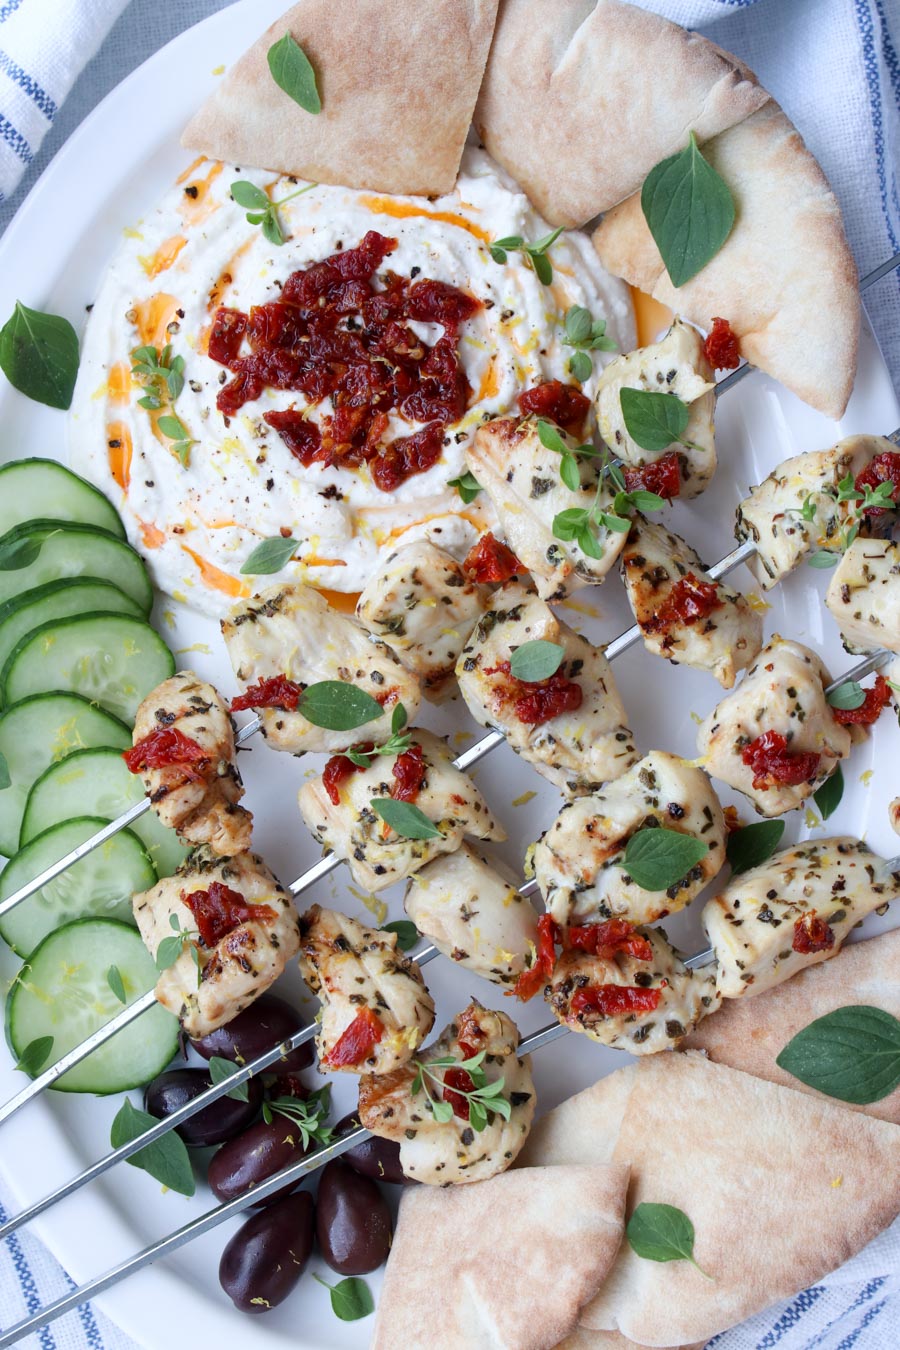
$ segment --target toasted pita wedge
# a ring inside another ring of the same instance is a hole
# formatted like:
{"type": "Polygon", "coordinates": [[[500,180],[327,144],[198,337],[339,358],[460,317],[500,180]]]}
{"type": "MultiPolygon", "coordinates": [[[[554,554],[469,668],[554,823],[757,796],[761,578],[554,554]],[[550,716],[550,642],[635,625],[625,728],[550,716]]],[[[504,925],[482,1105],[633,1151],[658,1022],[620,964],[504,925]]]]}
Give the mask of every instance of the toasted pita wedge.
{"type": "Polygon", "coordinates": [[[751,117],[708,142],[703,152],[731,188],[737,208],[736,224],[723,247],[697,275],[678,289],[672,285],[645,220],[637,193],[608,214],[592,236],[604,266],[703,328],[710,328],[713,317],[727,318],[748,361],[776,378],[811,406],[836,419],[843,414],[855,379],[860,311],[856,268],[844,234],[840,210],[820,167],[785,114],[772,102],[751,117]],[[829,321],[822,323],[823,306],[829,321]]]}
{"type": "Polygon", "coordinates": [[[405,1191],[379,1305],[372,1350],[432,1350],[436,1342],[445,1350],[549,1350],[577,1327],[579,1309],[596,1293],[608,1273],[622,1240],[628,1166],[590,1166],[538,1168],[508,1172],[474,1186],[442,1189],[423,1187],[405,1191]]]}
{"type": "Polygon", "coordinates": [[[402,194],[444,194],[454,185],[489,48],[499,0],[389,0],[356,0],[351,4],[336,4],[331,0],[303,0],[287,11],[237,62],[185,129],[181,144],[227,162],[289,173],[311,180],[402,194]],[[316,73],[323,109],[315,116],[301,109],[273,80],[266,61],[269,48],[289,31],[303,48],[316,73]]]}
{"type": "MultiPolygon", "coordinates": [[[[886,934],[844,946],[838,960],[807,968],[792,979],[753,1000],[725,1000],[715,1017],[708,1019],[682,1043],[684,1048],[705,1051],[712,1059],[758,1077],[821,1097],[813,1088],[809,1088],[777,1066],[776,1058],[787,1043],[802,1029],[829,1012],[851,1004],[878,1007],[900,1018],[900,928],[886,934]]],[[[866,1105],[841,1104],[848,1108],[900,1125],[900,1086],[884,1100],[866,1105]]]]}
{"type": "Polygon", "coordinates": [[[475,114],[476,127],[488,151],[514,176],[546,219],[557,225],[579,226],[636,191],[654,165],[683,147],[692,128],[702,142],[742,120],[766,103],[768,96],[745,65],[707,40],[647,11],[611,0],[554,0],[550,22],[546,0],[504,0],[475,114]]]}
{"type": "Polygon", "coordinates": [[[596,1330],[617,1331],[642,1345],[672,1347],[708,1338],[812,1284],[845,1261],[892,1221],[900,1208],[900,1131],[894,1125],[848,1113],[842,1106],[754,1078],[691,1053],[655,1056],[615,1073],[556,1109],[534,1128],[522,1156],[526,1165],[571,1164],[610,1155],[612,1161],[632,1163],[629,1212],[642,1202],[668,1203],[688,1213],[696,1232],[694,1256],[710,1279],[685,1260],[659,1263],[637,1257],[626,1241],[599,1295],[581,1312],[580,1324],[596,1330]]]}

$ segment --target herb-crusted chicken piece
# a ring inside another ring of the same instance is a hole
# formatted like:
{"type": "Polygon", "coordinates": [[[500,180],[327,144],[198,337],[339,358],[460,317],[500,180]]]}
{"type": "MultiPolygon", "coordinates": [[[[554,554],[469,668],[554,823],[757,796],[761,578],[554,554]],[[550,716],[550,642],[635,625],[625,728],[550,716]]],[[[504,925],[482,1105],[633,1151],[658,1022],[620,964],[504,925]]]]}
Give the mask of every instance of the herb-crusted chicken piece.
{"type": "Polygon", "coordinates": [[[718,704],[702,724],[698,733],[698,748],[709,773],[747,796],[762,816],[774,817],[801,806],[819,787],[842,759],[847,757],[855,740],[865,735],[864,729],[845,727],[838,722],[824,692],[831,679],[819,657],[803,645],[776,637],[764,648],[739,685],[718,704]]]}
{"type": "Polygon", "coordinates": [[[845,648],[852,653],[868,652],[882,647],[900,654],[900,545],[890,541],[857,538],[846,551],[832,574],[825,599],[826,604],[839,626],[845,648]]]}
{"type": "Polygon", "coordinates": [[[145,945],[155,959],[173,958],[160,975],[155,989],[158,1001],[179,1017],[186,1033],[196,1040],[228,1022],[272,985],[299,948],[298,917],[292,899],[257,855],[246,853],[220,859],[204,848],[193,852],[171,877],[133,898],[134,916],[145,945]],[[168,942],[172,952],[159,949],[168,942]]]}
{"type": "Polygon", "coordinates": [[[508,1169],[522,1148],[532,1125],[536,1102],[529,1057],[518,1057],[519,1032],[509,1017],[472,1002],[415,1062],[387,1075],[366,1075],[360,1080],[359,1115],[362,1125],[377,1135],[400,1143],[400,1161],[404,1174],[414,1181],[440,1186],[484,1180],[508,1169]],[[471,1096],[482,1073],[488,1092],[471,1096]],[[471,1072],[457,1065],[484,1056],[471,1072]],[[483,1099],[484,1119],[475,1103],[483,1099]],[[503,1101],[502,1109],[492,1109],[492,1104],[503,1101]],[[491,1087],[502,1079],[502,1088],[491,1087]]]}
{"type": "MultiPolygon", "coordinates": [[[[576,510],[613,512],[613,496],[605,484],[597,498],[597,470],[590,460],[577,460],[581,486],[576,492],[566,486],[560,476],[560,455],[542,444],[534,417],[522,419],[500,418],[481,425],[466,452],[468,466],[487,493],[497,513],[510,548],[532,575],[538,594],[545,600],[558,600],[585,584],[602,582],[624,547],[625,535],[597,524],[595,555],[585,552],[576,539],[562,540],[553,533],[553,521],[561,512],[576,510]]],[[[576,444],[561,430],[557,430],[568,447],[576,444]]]]}
{"type": "Polygon", "coordinates": [[[850,930],[870,912],[886,905],[900,893],[900,875],[887,872],[882,859],[856,838],[841,836],[808,841],[782,850],[763,863],[734,878],[721,893],[707,903],[701,916],[718,964],[717,988],[722,997],[733,998],[763,993],[806,967],[835,956],[850,930]]]}
{"type": "Polygon", "coordinates": [[[439,697],[453,673],[457,658],[474,623],[486,607],[489,591],[467,577],[461,565],[454,557],[425,538],[394,549],[383,559],[358,599],[356,616],[366,629],[391,647],[406,667],[420,679],[427,698],[439,697]]]}
{"type": "Polygon", "coordinates": [[[672,1048],[708,1014],[717,1008],[722,998],[716,990],[716,972],[714,967],[693,971],[685,966],[661,929],[639,927],[631,932],[627,947],[605,951],[566,950],[560,955],[544,995],[559,1022],[605,1045],[638,1054],[650,1054],[672,1048]]]}
{"type": "Polygon", "coordinates": [[[698,555],[684,540],[636,512],[622,559],[622,574],[630,604],[647,650],[674,662],[710,672],[725,688],[733,687],[737,672],[751,664],[762,646],[762,620],[742,594],[708,576],[698,555]]]}
{"type": "Polygon", "coordinates": [[[314,905],[300,917],[300,970],[307,984],[322,1000],[321,1026],[315,1041],[320,1064],[325,1071],[388,1073],[402,1066],[414,1055],[434,1024],[434,1004],[417,963],[397,950],[397,935],[372,929],[339,912],[314,905]]]}
{"type": "Polygon", "coordinates": [[[717,462],[714,435],[714,373],[705,356],[702,338],[696,330],[676,319],[662,340],[615,359],[603,370],[598,383],[596,402],[599,432],[611,451],[629,466],[640,467],[656,464],[665,453],[677,453],[681,483],[680,496],[693,497],[703,492],[713,477],[717,462]],[[649,451],[638,444],[628,433],[620,401],[622,389],[674,395],[689,406],[689,418],[682,439],[658,451],[649,451]]]}
{"type": "Polygon", "coordinates": [[[344,681],[364,691],[384,707],[384,715],[364,724],[364,738],[379,743],[390,736],[392,709],[401,702],[412,719],[421,701],[418,682],[389,647],[371,634],[353,617],[333,609],[316,589],[298,584],[275,586],[236,607],[221,625],[228,653],[243,694],[233,703],[235,708],[257,708],[261,716],[263,734],[273,748],[297,755],[309,752],[333,753],[354,746],[362,737],[359,725],[348,730],[330,730],[314,724],[297,709],[298,699],[309,686],[326,681],[344,681]]]}
{"type": "Polygon", "coordinates": [[[251,842],[252,814],[239,804],[244,791],[237,765],[232,721],[226,705],[215,688],[190,671],[180,671],[150,692],[138,708],[133,733],[134,749],[125,756],[131,770],[141,775],[149,801],[162,823],[176,830],[188,843],[208,846],[217,854],[226,856],[245,851],[251,842]]]}
{"type": "Polygon", "coordinates": [[[374,893],[414,873],[433,858],[456,850],[467,835],[484,839],[502,840],[507,836],[470,778],[455,766],[445,743],[432,733],[416,729],[409,749],[396,756],[375,757],[369,768],[358,771],[348,758],[333,773],[327,765],[324,773],[304,785],[299,794],[300,812],[316,839],[346,861],[357,884],[374,893]],[[433,826],[427,837],[402,836],[386,824],[371,805],[373,800],[390,798],[413,805],[433,826]]]}
{"type": "Polygon", "coordinates": [[[625,711],[604,653],[559,620],[548,604],[521,585],[507,585],[495,596],[494,605],[478,622],[459,659],[456,672],[461,692],[472,716],[482,725],[502,730],[509,745],[568,796],[584,794],[623,774],[638,758],[625,711]],[[513,676],[510,663],[517,648],[536,640],[555,643],[565,651],[556,673],[534,683],[513,676]]]}
{"type": "Polygon", "coordinates": [[[568,803],[534,848],[533,868],[547,911],[561,927],[624,917],[631,923],[649,923],[688,904],[719,872],[725,860],[726,828],[722,808],[704,771],[667,752],[652,751],[603,791],[568,803]],[[708,853],[667,890],[647,891],[630,876],[624,860],[628,842],[639,830],[661,827],[691,836],[708,845],[708,853]]]}
{"type": "Polygon", "coordinates": [[[514,882],[502,864],[490,862],[481,852],[465,842],[456,852],[434,860],[410,878],[404,900],[406,911],[420,933],[431,940],[438,950],[455,962],[498,984],[512,984],[526,967],[528,955],[538,942],[537,916],[530,901],[518,892],[514,882]]]}
{"type": "Polygon", "coordinates": [[[857,525],[863,537],[877,537],[889,531],[896,517],[894,509],[857,519],[859,500],[843,491],[841,484],[852,494],[861,473],[878,481],[882,471],[889,477],[892,465],[900,466],[900,456],[891,442],[879,436],[857,435],[846,438],[830,449],[796,455],[780,463],[738,506],[735,530],[738,541],[753,540],[756,545],[756,554],[747,564],[761,587],[769,590],[798,565],[812,549],[840,550],[844,533],[857,525]]]}

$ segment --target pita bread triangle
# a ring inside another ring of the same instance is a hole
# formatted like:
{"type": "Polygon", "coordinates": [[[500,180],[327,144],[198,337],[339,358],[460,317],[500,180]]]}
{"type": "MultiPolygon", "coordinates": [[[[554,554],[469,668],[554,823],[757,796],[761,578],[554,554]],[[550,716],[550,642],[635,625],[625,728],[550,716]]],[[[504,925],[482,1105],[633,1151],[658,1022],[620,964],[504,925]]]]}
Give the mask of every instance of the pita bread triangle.
{"type": "Polygon", "coordinates": [[[495,23],[498,0],[358,0],[342,4],[329,0],[301,0],[276,21],[228,72],[185,129],[181,144],[228,163],[291,174],[309,180],[398,194],[440,195],[453,190],[495,23]],[[315,71],[323,109],[317,115],[305,111],[274,82],[266,59],[270,46],[289,32],[304,50],[315,71]]]}
{"type": "Polygon", "coordinates": [[[621,1244],[628,1166],[584,1166],[512,1170],[476,1185],[440,1189],[424,1186],[405,1190],[379,1305],[372,1350],[433,1350],[435,1343],[447,1350],[549,1350],[577,1327],[579,1309],[595,1294],[605,1278],[621,1244]]]}

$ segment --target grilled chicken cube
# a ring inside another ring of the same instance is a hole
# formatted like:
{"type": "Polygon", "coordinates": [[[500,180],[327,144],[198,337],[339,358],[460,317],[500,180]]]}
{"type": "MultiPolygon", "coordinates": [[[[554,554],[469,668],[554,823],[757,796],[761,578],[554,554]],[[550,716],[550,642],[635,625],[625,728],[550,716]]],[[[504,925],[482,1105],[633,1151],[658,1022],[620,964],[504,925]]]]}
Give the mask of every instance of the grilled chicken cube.
{"type": "Polygon", "coordinates": [[[722,996],[717,992],[715,966],[690,971],[669,943],[663,929],[635,929],[636,945],[645,948],[639,955],[617,950],[608,955],[566,950],[559,958],[544,996],[559,1021],[573,1030],[583,1032],[596,1041],[637,1055],[654,1053],[672,1048],[708,1014],[718,1007],[722,996]]]}
{"type": "Polygon", "coordinates": [[[765,992],[810,965],[818,964],[836,954],[850,930],[869,913],[896,898],[900,889],[900,874],[886,871],[883,860],[856,838],[844,836],[808,841],[779,851],[764,863],[734,878],[721,894],[708,901],[701,916],[718,964],[717,989],[724,998],[750,996],[765,992]]]}
{"type": "Polygon", "coordinates": [[[720,870],[725,860],[726,827],[722,808],[704,771],[667,752],[652,751],[603,791],[567,804],[534,848],[533,868],[547,911],[561,927],[625,918],[635,924],[649,923],[688,904],[720,870]],[[640,830],[659,826],[691,836],[709,845],[707,854],[676,883],[663,891],[646,891],[632,879],[625,864],[625,852],[629,839],[640,830]]]}
{"type": "Polygon", "coordinates": [[[511,1106],[509,1121],[497,1112],[489,1112],[487,1125],[479,1131],[470,1124],[469,1102],[452,1089],[466,1089],[471,1083],[464,1071],[445,1065],[432,1070],[438,1081],[409,1064],[389,1075],[365,1075],[360,1082],[358,1115],[363,1126],[375,1135],[399,1142],[401,1167],[408,1179],[439,1186],[484,1180],[508,1169],[522,1148],[531,1128],[536,1103],[530,1057],[518,1058],[519,1031],[509,1017],[472,1002],[418,1059],[425,1065],[447,1058],[463,1061],[485,1052],[481,1066],[489,1084],[503,1078],[502,1096],[511,1106]],[[448,1121],[437,1121],[428,1097],[435,1101],[449,1101],[454,1112],[448,1121]],[[414,1093],[418,1074],[423,1082],[414,1093]]]}
{"type": "Polygon", "coordinates": [[[622,572],[628,598],[648,651],[677,663],[707,671],[726,688],[733,687],[737,672],[751,664],[762,646],[762,620],[743,595],[708,576],[698,555],[685,541],[636,512],[622,559],[622,572]]]}
{"type": "MultiPolygon", "coordinates": [[[[747,564],[761,587],[769,590],[798,565],[811,549],[840,549],[842,532],[848,527],[857,503],[852,500],[838,502],[839,484],[849,476],[853,481],[882,454],[897,455],[897,447],[880,436],[856,435],[843,440],[830,449],[793,456],[780,464],[738,505],[735,532],[738,541],[754,540],[758,552],[747,564]]],[[[864,517],[859,533],[870,538],[888,533],[896,517],[892,510],[881,515],[864,517]]]]}
{"type": "Polygon", "coordinates": [[[392,709],[400,702],[412,720],[421,701],[418,682],[389,647],[366,631],[356,619],[333,609],[316,589],[298,584],[275,586],[236,607],[221,626],[231,663],[247,698],[242,706],[259,707],[263,733],[273,748],[297,755],[309,752],[335,753],[367,739],[380,744],[390,736],[392,709]],[[324,681],[345,681],[373,696],[384,708],[383,716],[346,731],[327,730],[308,721],[296,707],[297,696],[309,686],[324,681]]]}
{"type": "Polygon", "coordinates": [[[714,373],[705,356],[703,339],[695,329],[676,319],[662,340],[616,358],[601,372],[596,399],[599,432],[612,452],[630,466],[639,467],[655,464],[664,453],[673,452],[678,454],[682,497],[693,497],[703,492],[713,477],[717,462],[714,435],[715,386],[714,373]],[[690,417],[682,438],[658,452],[645,450],[628,434],[620,402],[621,391],[627,388],[675,396],[689,406],[690,417]]]}
{"type": "Polygon", "coordinates": [[[416,962],[397,950],[397,935],[368,927],[339,912],[314,905],[300,918],[300,969],[305,981],[322,1002],[321,1025],[315,1043],[322,1071],[389,1073],[408,1062],[432,1029],[435,1006],[416,962]]]}
{"type": "Polygon", "coordinates": [[[857,538],[846,550],[832,575],[825,598],[826,605],[838,624],[847,651],[858,653],[884,648],[900,654],[900,545],[889,541],[857,538]]]}
{"type": "Polygon", "coordinates": [[[173,875],[133,898],[133,913],[144,943],[155,959],[162,942],[185,934],[180,955],[160,975],[156,985],[156,998],[180,1019],[185,1032],[193,1039],[201,1038],[231,1020],[272,985],[299,948],[298,916],[291,898],[258,856],[247,852],[230,857],[215,857],[209,849],[195,850],[173,875]]]}
{"type": "Polygon", "coordinates": [[[519,893],[511,875],[503,865],[492,861],[465,842],[456,852],[431,862],[409,880],[404,901],[406,911],[420,933],[429,938],[444,956],[498,984],[513,984],[526,967],[529,953],[538,943],[537,916],[530,901],[519,893]]]}
{"type": "Polygon", "coordinates": [[[456,850],[467,835],[484,839],[503,840],[507,836],[470,778],[455,767],[445,743],[432,733],[416,729],[410,749],[395,757],[376,757],[369,768],[357,772],[347,759],[348,775],[336,783],[327,772],[304,785],[299,794],[300,811],[308,827],[322,844],[348,863],[355,883],[375,893],[414,873],[433,858],[456,850]],[[402,837],[387,825],[371,806],[373,799],[385,799],[405,790],[407,799],[433,823],[439,833],[425,839],[402,837]]]}
{"type": "MultiPolygon", "coordinates": [[[[466,452],[467,464],[488,495],[500,521],[510,548],[531,574],[540,597],[557,601],[584,584],[602,582],[624,546],[625,535],[598,524],[598,546],[602,556],[596,558],[584,552],[576,540],[564,541],[553,534],[553,521],[558,514],[571,509],[591,509],[595,506],[597,471],[589,460],[578,459],[581,489],[572,492],[560,479],[560,455],[541,444],[535,419],[499,418],[480,426],[466,452]]],[[[613,512],[612,497],[605,486],[596,502],[599,511],[613,512]]],[[[574,442],[557,428],[562,439],[574,447],[574,442]]]]}
{"type": "Polygon", "coordinates": [[[487,589],[468,579],[460,563],[454,557],[425,538],[391,551],[374,573],[359,598],[355,614],[365,628],[389,646],[420,681],[427,698],[438,698],[453,673],[457,658],[477,618],[484,611],[490,595],[487,589]]]}
{"type": "Polygon", "coordinates": [[[251,843],[252,814],[239,804],[244,791],[236,764],[233,726],[227,707],[216,689],[190,671],[179,672],[162,683],[143,700],[137,711],[129,763],[141,775],[150,803],[163,824],[174,829],[192,845],[208,845],[215,853],[226,856],[245,851],[251,843]],[[190,758],[177,759],[179,751],[190,758]]]}
{"type": "Polygon", "coordinates": [[[562,622],[545,602],[521,585],[506,585],[495,597],[494,605],[477,624],[460,657],[456,673],[462,695],[474,719],[482,725],[502,730],[510,746],[568,796],[583,794],[624,773],[639,758],[609,664],[601,651],[562,622]],[[564,657],[555,674],[532,684],[513,677],[509,666],[514,652],[525,643],[539,639],[564,647],[564,657]]]}
{"type": "Polygon", "coordinates": [[[700,726],[697,745],[709,774],[748,796],[760,815],[774,817],[801,806],[821,785],[864,732],[859,728],[849,728],[838,723],[824,693],[831,678],[818,656],[803,645],[776,637],[765,647],[738,687],[724,698],[700,726]]]}

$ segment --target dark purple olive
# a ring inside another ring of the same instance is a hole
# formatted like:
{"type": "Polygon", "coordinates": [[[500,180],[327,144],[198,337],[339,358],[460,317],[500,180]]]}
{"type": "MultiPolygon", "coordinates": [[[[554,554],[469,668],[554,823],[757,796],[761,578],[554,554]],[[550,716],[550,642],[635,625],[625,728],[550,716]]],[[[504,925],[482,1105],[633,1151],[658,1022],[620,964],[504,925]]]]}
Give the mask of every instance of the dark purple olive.
{"type": "MultiPolygon", "coordinates": [[[[246,1102],[225,1095],[199,1111],[194,1116],[174,1128],[189,1147],[202,1147],[219,1144],[236,1136],[252,1122],[258,1113],[262,1102],[263,1088],[259,1079],[252,1079],[247,1082],[248,1098],[246,1102]]],[[[181,1068],[159,1074],[146,1088],[144,1094],[144,1105],[147,1112],[159,1119],[168,1117],[187,1103],[192,1101],[211,1086],[211,1077],[205,1069],[181,1068]]]]}
{"type": "MultiPolygon", "coordinates": [[[[213,1155],[208,1168],[208,1182],[215,1195],[222,1201],[227,1201],[259,1185],[278,1172],[299,1161],[316,1146],[313,1142],[309,1150],[303,1148],[299,1129],[286,1117],[275,1113],[271,1122],[260,1121],[226,1143],[213,1155]]],[[[265,1205],[295,1189],[303,1178],[299,1178],[258,1203],[265,1205]]]]}
{"type": "Polygon", "coordinates": [[[389,1208],[376,1183],[369,1178],[358,1173],[339,1158],[328,1163],[321,1172],[316,1208],[316,1227],[318,1244],[323,1258],[332,1269],[343,1275],[363,1275],[380,1267],[387,1259],[391,1244],[392,1228],[389,1208]]]}
{"type": "MultiPolygon", "coordinates": [[[[243,1063],[251,1061],[288,1039],[304,1026],[305,1022],[300,1013],[280,997],[268,993],[262,995],[251,1005],[226,1024],[202,1038],[191,1043],[201,1056],[207,1059],[216,1056],[243,1063]]],[[[309,1041],[275,1062],[268,1071],[275,1073],[290,1073],[300,1071],[310,1066],[314,1057],[313,1043],[309,1041]]]]}
{"type": "Polygon", "coordinates": [[[294,1289],[310,1257],[314,1236],[314,1208],[311,1195],[306,1191],[283,1198],[250,1218],[229,1241],[222,1254],[219,1267],[220,1284],[238,1309],[250,1313],[262,1313],[281,1303],[294,1289]]]}
{"type": "MultiPolygon", "coordinates": [[[[375,1180],[398,1184],[416,1184],[404,1175],[400,1162],[400,1146],[398,1142],[373,1136],[343,1153],[342,1158],[360,1174],[375,1180]]],[[[335,1137],[341,1138],[360,1125],[358,1114],[352,1113],[343,1118],[334,1128],[335,1137]]]]}

